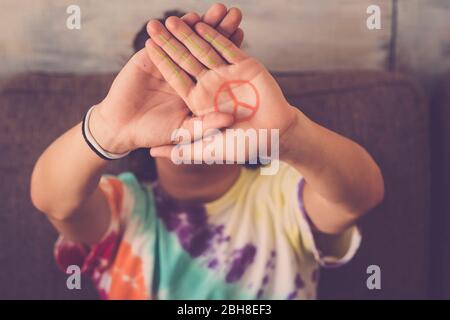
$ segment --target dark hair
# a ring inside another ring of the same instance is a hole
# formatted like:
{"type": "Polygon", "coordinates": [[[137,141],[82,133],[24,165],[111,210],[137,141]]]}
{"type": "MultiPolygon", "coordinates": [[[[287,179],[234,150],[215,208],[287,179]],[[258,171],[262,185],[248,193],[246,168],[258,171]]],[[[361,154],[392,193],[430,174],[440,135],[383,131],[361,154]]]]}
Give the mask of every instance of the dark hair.
{"type": "MultiPolygon", "coordinates": [[[[130,159],[131,170],[135,173],[139,180],[146,181],[154,181],[157,177],[155,163],[154,159],[149,155],[149,149],[143,148],[144,149],[139,149],[132,152],[129,157],[130,159]]],[[[148,34],[146,29],[147,23],[145,23],[135,36],[133,40],[133,46],[134,52],[137,52],[145,47],[145,43],[150,37],[148,34]]],[[[164,18],[157,19],[163,24],[168,17],[172,16],[183,17],[186,13],[182,11],[178,10],[171,10],[164,12],[164,18]]],[[[258,164],[244,164],[245,167],[252,169],[258,169],[261,165],[258,159],[258,164]]]]}

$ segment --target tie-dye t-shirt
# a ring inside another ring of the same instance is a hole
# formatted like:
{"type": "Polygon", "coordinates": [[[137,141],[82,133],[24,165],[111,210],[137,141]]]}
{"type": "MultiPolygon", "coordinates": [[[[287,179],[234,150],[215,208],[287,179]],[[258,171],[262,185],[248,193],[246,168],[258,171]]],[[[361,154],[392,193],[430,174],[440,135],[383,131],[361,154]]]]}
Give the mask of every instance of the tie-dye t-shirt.
{"type": "Polygon", "coordinates": [[[74,264],[80,266],[83,273],[90,276],[103,299],[315,299],[320,266],[337,266],[350,260],[359,246],[360,234],[355,226],[351,231],[350,240],[345,242],[345,254],[341,257],[323,256],[316,246],[308,217],[303,204],[303,191],[304,181],[297,171],[281,162],[278,174],[271,176],[260,175],[259,170],[243,169],[237,181],[220,199],[201,205],[182,205],[163,192],[157,182],[146,184],[140,184],[132,173],[124,173],[118,176],[103,176],[99,186],[107,197],[112,213],[111,225],[100,242],[88,248],[60,237],[55,246],[56,261],[63,270],[74,264]]]}

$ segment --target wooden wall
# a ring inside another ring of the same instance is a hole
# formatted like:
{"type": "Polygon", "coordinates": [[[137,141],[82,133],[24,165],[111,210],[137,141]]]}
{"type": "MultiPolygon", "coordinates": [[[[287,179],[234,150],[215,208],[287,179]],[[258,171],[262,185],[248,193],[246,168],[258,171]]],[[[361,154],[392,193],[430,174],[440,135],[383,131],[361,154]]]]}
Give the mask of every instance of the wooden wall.
{"type": "MultiPolygon", "coordinates": [[[[240,7],[244,13],[243,27],[246,32],[245,50],[257,57],[273,71],[300,71],[343,69],[354,69],[397,70],[415,74],[429,86],[439,74],[450,69],[450,0],[241,0],[231,1],[225,0],[225,4],[240,7]],[[382,30],[368,30],[366,26],[367,8],[371,3],[381,7],[382,30]]],[[[25,71],[73,72],[80,73],[117,71],[130,55],[132,38],[149,17],[161,17],[165,10],[176,9],[203,11],[214,1],[176,0],[57,0],[35,1],[0,0],[0,7],[3,13],[0,22],[0,76],[25,71]],[[75,3],[81,7],[82,30],[69,30],[66,26],[66,7],[75,3]]]]}
{"type": "Polygon", "coordinates": [[[399,71],[411,73],[417,75],[427,89],[431,89],[432,87],[442,74],[450,71],[450,0],[397,0],[397,23],[395,57],[395,69],[399,71]]]}

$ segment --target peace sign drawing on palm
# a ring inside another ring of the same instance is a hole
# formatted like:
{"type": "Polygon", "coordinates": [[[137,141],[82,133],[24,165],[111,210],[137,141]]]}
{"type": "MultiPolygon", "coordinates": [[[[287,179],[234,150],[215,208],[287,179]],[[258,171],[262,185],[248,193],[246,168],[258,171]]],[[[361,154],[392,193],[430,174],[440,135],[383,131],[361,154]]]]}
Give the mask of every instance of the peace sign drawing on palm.
{"type": "Polygon", "coordinates": [[[232,114],[236,121],[243,121],[248,120],[254,116],[259,107],[259,94],[256,88],[251,82],[243,80],[231,80],[223,83],[218,90],[214,98],[214,107],[215,111],[232,114]],[[242,95],[247,99],[244,101],[239,100],[242,95]]]}

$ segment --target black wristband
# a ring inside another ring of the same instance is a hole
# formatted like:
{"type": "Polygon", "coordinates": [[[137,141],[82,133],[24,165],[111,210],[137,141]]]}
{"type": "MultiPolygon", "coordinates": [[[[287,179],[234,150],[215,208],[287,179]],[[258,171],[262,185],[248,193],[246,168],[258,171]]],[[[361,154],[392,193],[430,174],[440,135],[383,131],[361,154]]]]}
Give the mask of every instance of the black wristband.
{"type": "Polygon", "coordinates": [[[82,125],[82,134],[84,139],[91,150],[95,152],[98,156],[104,160],[117,160],[127,156],[130,152],[126,152],[121,154],[115,154],[107,151],[102,148],[92,135],[89,129],[89,121],[91,113],[94,107],[91,107],[88,111],[83,118],[82,125]]]}

